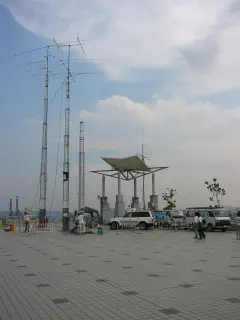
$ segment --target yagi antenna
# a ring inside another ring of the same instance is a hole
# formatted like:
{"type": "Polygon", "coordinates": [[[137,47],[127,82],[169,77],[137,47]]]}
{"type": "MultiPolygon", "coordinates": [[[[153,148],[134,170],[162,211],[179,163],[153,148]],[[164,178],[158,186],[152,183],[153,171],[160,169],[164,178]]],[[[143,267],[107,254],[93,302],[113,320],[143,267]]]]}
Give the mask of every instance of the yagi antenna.
{"type": "Polygon", "coordinates": [[[62,56],[63,56],[63,53],[60,47],[60,44],[59,46],[55,39],[54,37],[53,40],[53,41],[56,45],[60,51],[62,56]]]}
{"type": "MultiPolygon", "coordinates": [[[[71,46],[79,46],[79,42],[80,41],[80,44],[83,42],[87,42],[87,40],[79,40],[79,41],[77,41],[65,42],[56,44],[56,43],[53,45],[48,45],[40,47],[25,51],[26,52],[22,52],[17,54],[12,55],[15,57],[27,54],[33,52],[49,48],[54,47],[58,47],[58,48],[62,47],[66,47],[70,45],[71,46]]],[[[52,40],[55,41],[55,40],[56,39],[52,40]]]]}
{"type": "Polygon", "coordinates": [[[80,45],[82,50],[84,54],[86,54],[82,45],[81,41],[79,40],[79,36],[77,36],[77,40],[79,44],[80,45]]]}

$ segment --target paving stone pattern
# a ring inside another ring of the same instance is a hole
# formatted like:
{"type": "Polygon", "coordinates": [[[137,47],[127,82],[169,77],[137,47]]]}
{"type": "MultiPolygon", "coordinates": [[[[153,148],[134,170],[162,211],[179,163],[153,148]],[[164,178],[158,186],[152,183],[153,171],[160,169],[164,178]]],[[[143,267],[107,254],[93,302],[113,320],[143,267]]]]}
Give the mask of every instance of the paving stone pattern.
{"type": "Polygon", "coordinates": [[[217,232],[207,234],[207,240],[194,240],[192,232],[159,230],[142,232],[134,232],[122,231],[115,232],[106,230],[103,235],[86,235],[74,236],[57,232],[56,236],[44,234],[26,236],[0,232],[0,319],[5,320],[53,319],[116,320],[131,319],[135,320],[160,319],[187,320],[197,319],[212,320],[223,319],[230,320],[239,318],[240,302],[240,241],[235,241],[235,234],[229,232],[225,233],[217,232]]]}

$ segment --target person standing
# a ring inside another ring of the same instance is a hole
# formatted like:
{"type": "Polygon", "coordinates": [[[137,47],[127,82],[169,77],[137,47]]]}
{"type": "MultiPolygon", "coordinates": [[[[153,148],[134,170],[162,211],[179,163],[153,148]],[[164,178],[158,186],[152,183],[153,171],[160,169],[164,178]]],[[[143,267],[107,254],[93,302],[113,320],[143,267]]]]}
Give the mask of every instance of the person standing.
{"type": "Polygon", "coordinates": [[[235,216],[236,230],[236,236],[237,240],[240,240],[240,211],[238,211],[236,217],[235,216]]]}
{"type": "Polygon", "coordinates": [[[160,224],[160,214],[158,211],[155,215],[155,219],[157,228],[159,228],[160,224]]]}
{"type": "Polygon", "coordinates": [[[204,231],[204,221],[202,217],[201,217],[199,213],[198,231],[199,235],[199,239],[205,239],[206,237],[204,231]]]}
{"type": "Polygon", "coordinates": [[[194,227],[195,237],[193,238],[198,239],[198,236],[199,232],[198,234],[199,224],[199,217],[198,212],[195,213],[194,222],[194,227]]]}
{"type": "Polygon", "coordinates": [[[79,214],[76,220],[78,221],[78,224],[80,228],[80,232],[82,229],[83,233],[86,233],[86,230],[84,216],[81,214],[79,214]]]}
{"type": "Polygon", "coordinates": [[[46,229],[48,222],[48,218],[46,214],[44,217],[44,226],[46,229]]]}
{"type": "Polygon", "coordinates": [[[25,210],[24,215],[25,230],[24,232],[27,233],[29,233],[30,229],[30,214],[26,211],[28,210],[25,210]]]}

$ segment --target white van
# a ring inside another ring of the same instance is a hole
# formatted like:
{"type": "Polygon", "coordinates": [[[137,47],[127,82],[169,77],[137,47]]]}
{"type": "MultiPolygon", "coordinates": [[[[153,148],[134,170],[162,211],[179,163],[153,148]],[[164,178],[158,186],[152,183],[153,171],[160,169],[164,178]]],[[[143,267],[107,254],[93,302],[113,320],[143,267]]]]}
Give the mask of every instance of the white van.
{"type": "Polygon", "coordinates": [[[205,227],[210,231],[219,230],[226,231],[231,225],[231,220],[227,212],[224,208],[224,207],[215,208],[209,207],[191,207],[186,209],[186,215],[185,217],[186,225],[193,225],[195,213],[198,212],[206,221],[205,227]]]}

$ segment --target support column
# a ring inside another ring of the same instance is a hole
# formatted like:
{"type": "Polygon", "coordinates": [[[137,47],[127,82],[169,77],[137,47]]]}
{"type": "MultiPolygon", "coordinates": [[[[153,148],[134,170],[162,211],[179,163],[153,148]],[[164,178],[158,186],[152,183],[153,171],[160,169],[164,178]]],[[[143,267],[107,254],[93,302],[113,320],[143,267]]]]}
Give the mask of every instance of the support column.
{"type": "Polygon", "coordinates": [[[115,212],[115,216],[123,216],[125,212],[125,204],[123,200],[123,195],[121,193],[121,173],[122,172],[118,171],[118,195],[116,195],[115,212]]]}
{"type": "Polygon", "coordinates": [[[137,180],[138,179],[134,178],[134,197],[132,197],[131,209],[132,208],[138,209],[140,208],[139,199],[137,195],[137,180]]]}
{"type": "Polygon", "coordinates": [[[118,197],[122,196],[121,195],[121,174],[119,170],[118,175],[118,197]]]}
{"type": "Polygon", "coordinates": [[[105,195],[105,177],[103,174],[102,179],[102,196],[104,199],[105,195]]]}
{"type": "Polygon", "coordinates": [[[155,186],[155,175],[153,172],[152,177],[152,195],[150,195],[150,202],[148,203],[148,207],[153,210],[157,210],[158,208],[158,195],[156,195],[155,186]]]}
{"type": "Polygon", "coordinates": [[[103,174],[102,179],[102,196],[100,198],[100,223],[103,224],[104,216],[103,218],[104,214],[104,211],[109,209],[109,206],[107,201],[107,197],[105,195],[105,177],[103,174]]]}
{"type": "Polygon", "coordinates": [[[134,198],[137,198],[137,180],[138,179],[134,178],[134,198]]]}
{"type": "Polygon", "coordinates": [[[152,177],[152,195],[155,195],[155,175],[153,172],[152,177]]]}

